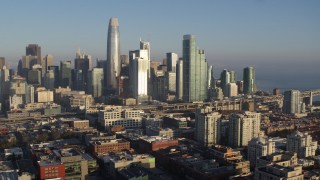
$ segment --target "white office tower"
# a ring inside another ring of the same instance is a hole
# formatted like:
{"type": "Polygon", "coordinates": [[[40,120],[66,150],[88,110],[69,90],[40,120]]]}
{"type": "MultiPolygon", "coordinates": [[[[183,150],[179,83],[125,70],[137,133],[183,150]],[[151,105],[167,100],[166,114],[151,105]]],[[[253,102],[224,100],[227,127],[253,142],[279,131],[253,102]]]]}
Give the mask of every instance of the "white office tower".
{"type": "Polygon", "coordinates": [[[233,114],[230,116],[229,125],[229,145],[233,147],[240,147],[247,146],[249,141],[254,138],[259,137],[260,129],[260,122],[261,116],[260,118],[260,113],[258,113],[246,111],[242,114],[233,114]]]}
{"type": "Polygon", "coordinates": [[[222,115],[217,112],[212,112],[212,108],[208,107],[204,107],[206,108],[200,108],[196,109],[195,123],[196,129],[195,135],[198,142],[205,146],[211,146],[217,144],[219,140],[218,139],[218,123],[219,119],[220,121],[221,116],[222,115]]]}
{"type": "Polygon", "coordinates": [[[146,99],[148,96],[148,72],[150,65],[148,57],[148,50],[136,50],[138,51],[131,52],[130,55],[130,78],[131,90],[132,96],[138,100],[142,101],[146,99]]]}
{"type": "Polygon", "coordinates": [[[177,99],[182,100],[183,96],[183,60],[178,60],[178,61],[176,65],[176,97],[177,99]]]}
{"type": "Polygon", "coordinates": [[[103,91],[104,73],[103,68],[93,68],[90,72],[89,70],[88,83],[88,92],[94,97],[98,97],[102,96],[103,91]]]}
{"type": "Polygon", "coordinates": [[[228,83],[227,86],[227,90],[226,88],[227,92],[227,96],[230,97],[234,97],[238,96],[238,85],[237,87],[236,83],[228,83]]]}
{"type": "Polygon", "coordinates": [[[148,70],[148,77],[149,79],[151,74],[150,69],[150,62],[151,58],[150,55],[151,57],[150,52],[150,42],[144,41],[140,39],[140,50],[146,50],[147,53],[145,57],[144,58],[144,59],[148,59],[148,68],[147,66],[148,70]]]}
{"type": "Polygon", "coordinates": [[[11,81],[10,80],[10,70],[6,67],[8,66],[3,66],[1,73],[1,77],[3,82],[11,81]]]}
{"type": "Polygon", "coordinates": [[[213,69],[212,65],[208,65],[207,73],[208,81],[208,89],[212,88],[213,74],[213,69]]]}
{"type": "Polygon", "coordinates": [[[296,131],[287,136],[287,151],[295,152],[298,154],[298,158],[307,158],[305,157],[315,156],[316,148],[317,150],[317,141],[312,141],[312,136],[307,133],[302,133],[298,131],[296,131]]]}
{"type": "Polygon", "coordinates": [[[249,140],[248,149],[248,160],[250,161],[250,165],[251,167],[255,167],[256,165],[257,159],[260,157],[269,155],[275,152],[275,142],[270,138],[259,137],[257,138],[253,138],[250,142],[249,140]]]}

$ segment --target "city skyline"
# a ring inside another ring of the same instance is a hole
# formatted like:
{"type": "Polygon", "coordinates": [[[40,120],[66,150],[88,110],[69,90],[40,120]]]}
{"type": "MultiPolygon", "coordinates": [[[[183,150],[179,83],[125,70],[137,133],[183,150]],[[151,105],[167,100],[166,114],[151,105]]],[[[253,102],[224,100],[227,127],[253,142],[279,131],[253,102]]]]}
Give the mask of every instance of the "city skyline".
{"type": "Polygon", "coordinates": [[[133,9],[137,6],[133,3],[117,3],[97,1],[95,5],[82,1],[72,2],[48,3],[37,2],[37,13],[31,11],[35,2],[25,4],[20,1],[20,6],[16,6],[15,2],[3,2],[5,16],[0,17],[0,21],[4,26],[0,31],[0,35],[3,42],[0,48],[0,56],[6,57],[6,62],[15,68],[18,61],[24,53],[24,47],[28,44],[37,44],[42,47],[42,55],[53,54],[56,64],[63,60],[73,60],[75,51],[79,47],[95,58],[106,59],[106,34],[109,17],[118,17],[121,22],[121,48],[121,54],[128,54],[129,50],[137,49],[136,43],[140,37],[149,41],[152,45],[151,58],[161,62],[167,52],[175,52],[182,58],[182,36],[189,33],[194,34],[198,42],[205,51],[208,63],[213,66],[216,79],[224,68],[236,71],[238,79],[242,79],[242,69],[247,66],[253,66],[256,70],[258,89],[270,90],[274,87],[285,89],[296,89],[303,88],[307,89],[320,88],[315,83],[320,75],[316,68],[319,63],[319,38],[318,34],[320,27],[317,22],[319,2],[315,1],[302,2],[298,1],[252,1],[233,2],[233,7],[225,3],[206,1],[200,4],[191,2],[183,6],[176,2],[171,2],[169,8],[165,3],[145,4],[143,12],[127,13],[128,8],[133,9]],[[39,22],[37,27],[31,26],[29,21],[22,20],[25,15],[39,22]],[[199,6],[194,14],[188,14],[184,9],[189,10],[195,5],[199,6]],[[73,15],[69,13],[70,8],[76,8],[73,15]],[[107,13],[100,10],[106,7],[110,8],[107,13]],[[94,12],[81,14],[83,9],[94,12]],[[14,8],[16,10],[14,16],[10,10],[14,8]],[[59,5],[59,14],[54,11],[59,5]],[[22,32],[18,27],[25,27],[22,32]],[[132,21],[138,17],[140,21],[132,21]],[[283,82],[287,83],[284,87],[283,82]]]}

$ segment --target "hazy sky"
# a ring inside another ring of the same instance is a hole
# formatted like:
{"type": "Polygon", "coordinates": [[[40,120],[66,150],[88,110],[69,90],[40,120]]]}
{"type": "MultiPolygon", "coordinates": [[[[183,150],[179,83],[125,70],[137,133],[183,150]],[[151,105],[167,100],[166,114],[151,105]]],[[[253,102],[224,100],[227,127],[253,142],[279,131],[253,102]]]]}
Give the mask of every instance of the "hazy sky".
{"type": "Polygon", "coordinates": [[[196,36],[198,46],[205,51],[208,62],[213,65],[217,77],[224,68],[236,70],[238,79],[242,78],[242,68],[250,65],[256,68],[258,87],[268,90],[274,87],[299,89],[320,88],[320,19],[320,0],[223,0],[219,1],[211,0],[196,1],[188,0],[171,0],[151,1],[143,0],[129,1],[119,0],[115,1],[99,0],[90,1],[86,0],[58,0],[54,1],[32,0],[28,1],[20,0],[2,0],[0,4],[1,9],[0,22],[0,56],[4,56],[11,66],[16,66],[16,62],[25,54],[25,45],[32,43],[38,43],[42,48],[42,54],[53,54],[56,62],[63,60],[72,60],[75,56],[75,51],[80,48],[95,58],[106,59],[107,29],[109,17],[118,17],[120,25],[121,53],[126,55],[129,50],[137,50],[140,37],[151,42],[151,57],[158,60],[162,60],[167,52],[176,52],[181,56],[183,34],[192,34],[196,36]]]}

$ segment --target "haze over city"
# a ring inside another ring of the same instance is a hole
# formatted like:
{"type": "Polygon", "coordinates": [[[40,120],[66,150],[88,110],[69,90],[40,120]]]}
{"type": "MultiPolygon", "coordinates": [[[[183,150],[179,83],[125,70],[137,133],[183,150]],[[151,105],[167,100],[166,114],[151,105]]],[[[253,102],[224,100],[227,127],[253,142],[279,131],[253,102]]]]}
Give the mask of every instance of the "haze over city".
{"type": "Polygon", "coordinates": [[[185,180],[237,180],[241,179],[252,180],[320,180],[320,35],[320,0],[251,0],[217,1],[213,0],[195,1],[188,0],[138,1],[73,0],[43,1],[39,0],[27,1],[9,0],[0,3],[0,179],[21,180],[75,180],[185,180]]]}
{"type": "Polygon", "coordinates": [[[106,59],[107,26],[109,17],[118,17],[120,22],[121,42],[121,53],[125,54],[132,50],[137,48],[140,37],[151,42],[151,59],[161,61],[165,57],[165,52],[176,52],[182,57],[182,36],[188,33],[195,34],[198,46],[206,51],[206,60],[213,66],[215,77],[219,77],[220,72],[225,68],[235,70],[239,78],[242,79],[242,68],[250,65],[255,67],[258,88],[269,91],[276,87],[283,89],[309,89],[320,88],[318,82],[320,71],[317,70],[320,64],[320,25],[319,20],[320,10],[320,2],[315,0],[311,1],[301,1],[291,0],[279,1],[275,0],[267,1],[262,0],[250,1],[205,1],[197,2],[189,1],[185,2],[168,0],[155,2],[145,1],[134,2],[130,1],[119,1],[115,2],[103,1],[61,1],[57,2],[31,1],[4,1],[1,5],[2,9],[0,19],[1,26],[0,31],[0,55],[6,57],[7,62],[15,68],[18,61],[24,53],[26,44],[35,43],[41,45],[43,54],[53,54],[56,64],[61,60],[72,60],[78,47],[92,55],[94,59],[106,59]]]}

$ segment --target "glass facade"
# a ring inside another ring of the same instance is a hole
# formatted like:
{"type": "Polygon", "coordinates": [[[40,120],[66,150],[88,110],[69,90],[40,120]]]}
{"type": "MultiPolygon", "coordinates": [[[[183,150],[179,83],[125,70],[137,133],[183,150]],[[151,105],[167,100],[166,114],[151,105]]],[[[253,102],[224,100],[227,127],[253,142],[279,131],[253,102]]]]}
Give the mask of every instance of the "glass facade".
{"type": "Polygon", "coordinates": [[[183,41],[183,62],[184,60],[183,69],[183,75],[184,81],[183,88],[183,99],[185,102],[202,101],[207,100],[207,93],[208,85],[207,70],[208,66],[205,57],[204,51],[196,49],[196,41],[194,35],[185,35],[183,41]]]}
{"type": "Polygon", "coordinates": [[[108,32],[107,49],[107,74],[107,78],[106,82],[107,84],[107,88],[112,90],[117,89],[118,86],[117,79],[120,75],[120,67],[121,63],[120,62],[120,37],[118,19],[116,18],[111,18],[109,22],[108,32]]]}
{"type": "Polygon", "coordinates": [[[60,64],[61,71],[60,72],[60,86],[63,87],[73,87],[71,86],[72,84],[72,74],[71,69],[72,69],[71,65],[71,61],[62,61],[60,64]]]}
{"type": "Polygon", "coordinates": [[[246,67],[245,69],[244,67],[243,77],[244,87],[243,92],[244,90],[244,94],[253,94],[255,91],[255,71],[253,67],[246,67]]]}

